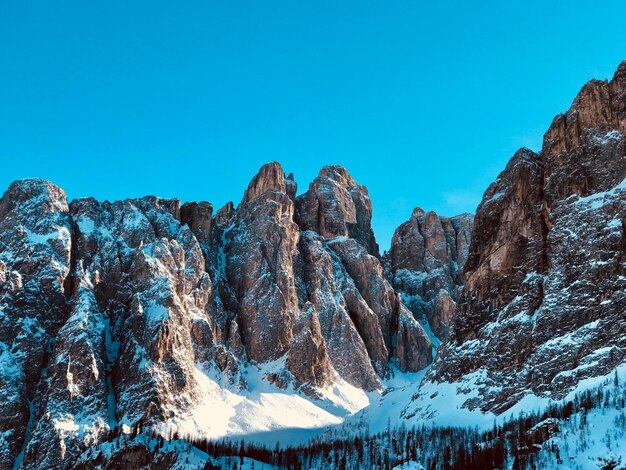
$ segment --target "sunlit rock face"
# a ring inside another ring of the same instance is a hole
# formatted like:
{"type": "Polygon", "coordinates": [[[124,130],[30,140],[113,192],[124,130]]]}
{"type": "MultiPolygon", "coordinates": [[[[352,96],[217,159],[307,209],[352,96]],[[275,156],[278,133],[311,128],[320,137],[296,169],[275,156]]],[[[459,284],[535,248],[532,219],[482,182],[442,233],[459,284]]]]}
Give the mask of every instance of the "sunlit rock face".
{"type": "Polygon", "coordinates": [[[308,191],[298,198],[297,213],[297,220],[303,230],[313,230],[325,238],[331,238],[342,236],[352,238],[360,244],[372,255],[378,256],[378,248],[371,225],[372,211],[372,204],[366,187],[359,185],[342,166],[327,166],[322,169],[317,177],[311,184],[308,191]]]}
{"type": "Polygon", "coordinates": [[[433,381],[462,381],[471,376],[482,378],[477,385],[480,394],[468,405],[500,413],[529,393],[559,399],[583,379],[608,373],[624,359],[626,295],[626,153],[625,149],[626,115],[626,63],[622,63],[611,81],[593,81],[584,86],[567,112],[556,117],[544,137],[543,149],[538,155],[524,148],[517,152],[495,182],[490,186],[477,210],[469,255],[465,268],[465,289],[459,303],[453,337],[441,350],[430,376],[433,381]]]}
{"type": "MultiPolygon", "coordinates": [[[[315,425],[336,423],[398,372],[420,372],[433,361],[433,342],[443,341],[422,388],[452,381],[459,395],[467,394],[466,407],[501,413],[530,393],[560,399],[583,379],[608,373],[624,360],[626,293],[626,67],[623,63],[611,82],[592,82],[584,87],[568,112],[556,118],[546,134],[541,153],[520,149],[485,194],[475,216],[444,217],[418,209],[397,229],[389,251],[381,257],[371,226],[372,205],[367,192],[341,166],[324,167],[305,193],[298,196],[295,179],[276,162],[265,164],[251,180],[239,204],[229,203],[214,212],[212,204],[151,197],[112,202],[80,199],[68,204],[63,190],[37,178],[12,183],[0,201],[0,468],[53,469],[107,467],[157,464],[165,468],[181,465],[172,449],[156,451],[151,435],[204,435],[219,425],[224,432],[252,433],[296,425],[304,413],[315,425]],[[258,423],[245,413],[265,416],[258,423]],[[128,440],[137,433],[143,440],[128,440]]],[[[424,397],[414,393],[406,418],[419,416],[419,400],[436,403],[437,391],[424,397]]]]}
{"type": "Polygon", "coordinates": [[[291,342],[293,325],[300,311],[296,289],[294,267],[300,233],[297,225],[293,220],[294,202],[288,195],[285,175],[279,164],[271,163],[262,167],[259,173],[251,181],[237,210],[231,230],[227,233],[226,271],[229,284],[237,299],[236,316],[248,355],[253,361],[260,362],[278,359],[286,352],[291,342]]]}
{"type": "MultiPolygon", "coordinates": [[[[367,192],[341,167],[324,167],[308,192],[296,198],[297,183],[276,163],[269,163],[252,179],[239,205],[229,203],[214,213],[211,203],[149,197],[112,202],[83,198],[68,204],[62,189],[39,179],[14,182],[0,201],[0,273],[2,293],[0,315],[0,410],[0,468],[69,468],[79,460],[84,465],[103,456],[89,448],[105,449],[108,442],[126,433],[167,433],[192,419],[215,387],[231,394],[246,393],[249,368],[259,371],[268,386],[319,401],[336,384],[362,391],[376,390],[393,370],[418,371],[430,363],[433,354],[430,339],[384,276],[371,226],[372,207],[367,192]],[[312,206],[323,208],[313,216],[312,206]]],[[[144,459],[129,447],[128,462],[144,459]]]]}
{"type": "MultiPolygon", "coordinates": [[[[626,64],[622,64],[610,82],[592,81],[583,88],[567,113],[556,117],[546,135],[541,153],[520,149],[485,194],[475,216],[444,217],[418,208],[395,232],[390,249],[381,257],[372,229],[372,204],[366,190],[341,166],[324,167],[305,193],[298,196],[294,177],[275,162],[264,165],[252,179],[238,205],[229,203],[215,212],[211,203],[149,197],[113,202],[79,199],[68,205],[64,191],[38,178],[14,182],[0,200],[0,468],[90,468],[111,458],[114,465],[147,465],[154,451],[148,434],[204,433],[218,423],[224,430],[263,431],[283,418],[275,413],[260,423],[239,415],[240,406],[264,414],[260,390],[270,390],[318,424],[338,421],[327,409],[339,409],[344,415],[359,408],[344,392],[366,398],[399,371],[417,372],[431,364],[434,344],[442,343],[422,385],[405,409],[404,418],[419,416],[421,403],[437,402],[436,384],[451,383],[468,408],[501,413],[530,393],[558,400],[585,378],[607,374],[624,360],[626,285],[626,64]],[[131,442],[123,437],[137,434],[147,440],[131,442]]],[[[156,464],[168,468],[181,463],[170,451],[161,451],[156,464]]],[[[298,425],[284,420],[280,426],[298,425]]]]}

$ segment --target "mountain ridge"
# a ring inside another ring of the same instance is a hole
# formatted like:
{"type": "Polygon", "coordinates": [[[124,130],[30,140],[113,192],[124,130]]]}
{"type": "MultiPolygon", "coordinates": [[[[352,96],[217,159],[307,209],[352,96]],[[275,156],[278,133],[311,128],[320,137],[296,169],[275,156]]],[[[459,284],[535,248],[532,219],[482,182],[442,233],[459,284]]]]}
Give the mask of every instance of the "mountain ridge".
{"type": "MultiPolygon", "coordinates": [[[[43,371],[21,382],[3,375],[4,409],[11,418],[1,425],[7,432],[0,443],[3,464],[9,465],[22,446],[24,468],[66,465],[88,446],[99,443],[114,431],[189,426],[198,401],[217,391],[215,383],[246,394],[253,375],[277,392],[288,389],[308,400],[321,401],[341,415],[363,402],[363,393],[383,389],[382,381],[396,370],[417,371],[432,362],[431,340],[386,278],[371,226],[371,203],[366,191],[341,166],[324,167],[307,192],[296,198],[296,183],[275,162],[264,165],[252,180],[237,208],[230,204],[214,213],[211,203],[189,203],[149,196],[110,202],[81,197],[68,203],[62,189],[41,179],[19,180],[11,185],[0,201],[5,218],[1,228],[6,241],[1,255],[3,276],[20,280],[3,284],[2,357],[12,365],[3,371],[43,371]],[[16,342],[34,326],[44,336],[34,345],[16,342]],[[30,268],[20,254],[26,252],[42,257],[41,273],[30,268]],[[50,325],[44,307],[57,301],[58,319],[50,325]],[[48,274],[48,261],[62,255],[61,269],[48,274]],[[32,317],[22,304],[21,297],[33,303],[32,317]],[[254,364],[277,364],[256,372],[254,364]],[[48,450],[39,445],[45,441],[52,444],[48,450]]],[[[337,422],[331,413],[319,423],[337,422]]]]}
{"type": "MultiPolygon", "coordinates": [[[[539,153],[520,148],[485,194],[475,214],[445,217],[417,208],[395,232],[390,249],[381,255],[371,226],[372,205],[368,192],[341,166],[324,167],[300,196],[295,181],[277,162],[266,163],[252,179],[237,206],[230,202],[214,213],[212,204],[149,196],[110,202],[81,197],[68,203],[64,190],[39,178],[12,182],[0,202],[0,468],[70,468],[79,460],[88,467],[92,451],[134,435],[166,438],[211,439],[286,429],[303,420],[313,435],[343,422],[342,430],[378,425],[384,413],[398,423],[442,423],[451,418],[485,420],[534,403],[563,402],[585,384],[606,378],[623,364],[626,352],[626,189],[626,62],[621,63],[611,81],[591,81],[581,89],[568,111],[554,118],[539,153]]],[[[134,455],[136,446],[119,452],[134,455]]]]}

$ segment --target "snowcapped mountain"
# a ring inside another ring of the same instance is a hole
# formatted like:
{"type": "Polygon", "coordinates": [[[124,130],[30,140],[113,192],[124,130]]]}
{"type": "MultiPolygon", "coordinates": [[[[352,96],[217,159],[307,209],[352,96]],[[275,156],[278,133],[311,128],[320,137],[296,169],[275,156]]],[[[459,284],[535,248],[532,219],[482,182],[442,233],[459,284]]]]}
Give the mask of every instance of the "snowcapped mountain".
{"type": "Polygon", "coordinates": [[[427,380],[440,383],[473,382],[466,406],[500,414],[529,395],[560,400],[586,378],[609,374],[624,361],[626,325],[624,318],[626,308],[626,63],[622,63],[611,81],[593,81],[584,86],[567,112],[556,117],[545,135],[543,148],[539,155],[524,149],[517,152],[495,182],[490,186],[477,210],[471,247],[465,268],[465,286],[458,313],[454,339],[443,346],[427,380]]]}
{"type": "Polygon", "coordinates": [[[567,452],[580,467],[626,452],[623,432],[586,449],[584,462],[576,454],[574,418],[600,426],[600,412],[622,420],[626,321],[626,61],[610,82],[593,81],[584,86],[567,113],[556,117],[545,136],[541,153],[520,149],[486,193],[474,216],[443,217],[418,208],[395,232],[390,250],[381,256],[371,227],[372,205],[367,191],[341,166],[324,167],[305,193],[298,195],[296,183],[277,162],[265,164],[251,181],[238,205],[230,203],[214,213],[209,202],[187,203],[154,197],[111,202],[81,199],[68,203],[63,189],[38,178],[13,182],[0,201],[0,468],[251,468],[255,466],[368,468],[426,468],[496,468],[533,463],[523,455],[539,455],[537,462],[556,466],[567,452]],[[235,447],[223,437],[271,447],[280,440],[283,450],[235,447]],[[327,442],[337,442],[333,456],[324,449],[327,442]]]}
{"type": "Polygon", "coordinates": [[[236,209],[230,204],[213,215],[210,203],[186,204],[154,197],[109,203],[87,198],[67,203],[63,190],[43,180],[23,180],[13,183],[0,202],[2,217],[1,391],[3,395],[0,448],[3,467],[50,468],[70,466],[81,454],[121,433],[144,431],[160,434],[218,438],[294,428],[307,429],[337,424],[369,403],[368,393],[384,389],[383,381],[396,371],[419,371],[432,361],[431,340],[385,277],[371,228],[371,205],[366,188],[359,186],[342,167],[325,167],[306,193],[296,199],[296,185],[277,163],[269,163],[254,177],[236,209]]]}

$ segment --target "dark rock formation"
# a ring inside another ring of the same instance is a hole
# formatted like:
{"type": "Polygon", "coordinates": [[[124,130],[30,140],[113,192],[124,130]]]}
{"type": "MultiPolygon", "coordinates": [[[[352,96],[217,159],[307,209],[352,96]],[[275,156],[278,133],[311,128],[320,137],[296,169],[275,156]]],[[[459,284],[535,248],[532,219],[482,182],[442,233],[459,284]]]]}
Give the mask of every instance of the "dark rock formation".
{"type": "Polygon", "coordinates": [[[450,218],[439,216],[435,213],[416,208],[409,220],[398,227],[394,234],[389,252],[384,255],[387,274],[395,289],[401,293],[405,304],[413,313],[415,317],[428,322],[432,330],[440,339],[446,337],[456,308],[456,303],[460,295],[463,283],[463,267],[467,258],[473,223],[473,215],[465,214],[450,218]]]}
{"type": "Polygon", "coordinates": [[[624,360],[626,328],[623,315],[626,310],[626,155],[625,147],[626,117],[626,63],[622,63],[611,82],[592,81],[583,88],[567,113],[557,116],[545,136],[542,152],[538,155],[526,150],[518,151],[503,172],[487,191],[477,211],[469,258],[465,266],[466,284],[455,327],[455,338],[444,346],[429,377],[433,380],[461,381],[480,372],[482,379],[478,382],[480,408],[500,413],[530,392],[555,399],[561,398],[582,379],[606,374],[624,360]]]}

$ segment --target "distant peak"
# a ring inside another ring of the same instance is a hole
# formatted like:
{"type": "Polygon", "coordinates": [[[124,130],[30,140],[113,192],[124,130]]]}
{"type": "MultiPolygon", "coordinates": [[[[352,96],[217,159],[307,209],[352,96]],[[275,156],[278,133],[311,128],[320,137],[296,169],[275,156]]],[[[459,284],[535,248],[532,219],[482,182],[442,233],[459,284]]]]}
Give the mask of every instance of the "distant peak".
{"type": "Polygon", "coordinates": [[[611,81],[613,82],[618,81],[626,81],[626,60],[623,60],[618,66],[611,81]]]}
{"type": "Polygon", "coordinates": [[[347,170],[346,168],[340,165],[331,165],[325,166],[320,170],[318,177],[326,177],[332,180],[343,184],[347,186],[357,186],[356,182],[352,176],[347,170]]]}
{"type": "Polygon", "coordinates": [[[285,177],[284,170],[278,162],[271,162],[262,166],[250,182],[242,200],[242,203],[249,202],[270,191],[286,192],[285,177]]]}
{"type": "Polygon", "coordinates": [[[10,184],[9,189],[13,188],[16,189],[45,189],[51,187],[59,188],[51,182],[40,178],[34,177],[32,178],[27,178],[19,179],[14,181],[10,184]]]}
{"type": "Polygon", "coordinates": [[[215,224],[219,226],[226,225],[231,222],[234,214],[234,205],[232,201],[229,201],[223,206],[215,212],[214,218],[215,224]]]}
{"type": "Polygon", "coordinates": [[[24,201],[44,195],[46,200],[53,201],[59,201],[67,206],[67,198],[64,190],[51,182],[40,178],[27,178],[17,180],[11,183],[4,196],[13,202],[24,201]]]}
{"type": "Polygon", "coordinates": [[[422,216],[425,214],[425,210],[419,207],[415,207],[412,212],[411,217],[413,218],[422,216]]]}
{"type": "Polygon", "coordinates": [[[580,145],[581,137],[586,129],[600,128],[605,129],[614,129],[624,132],[625,110],[623,105],[624,93],[626,93],[626,60],[618,66],[611,82],[604,80],[591,80],[582,87],[574,99],[570,108],[566,112],[556,116],[545,135],[542,151],[544,154],[561,155],[580,145]]]}

